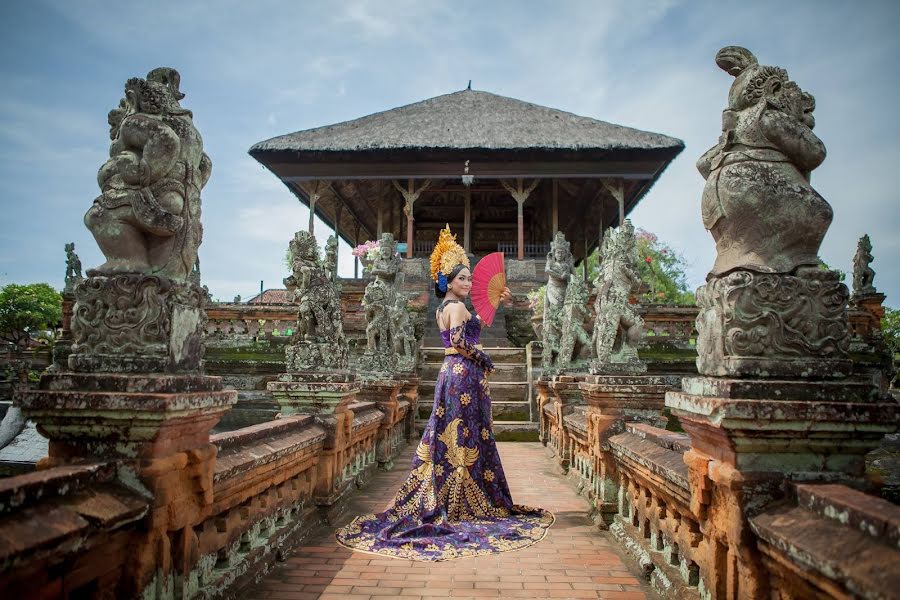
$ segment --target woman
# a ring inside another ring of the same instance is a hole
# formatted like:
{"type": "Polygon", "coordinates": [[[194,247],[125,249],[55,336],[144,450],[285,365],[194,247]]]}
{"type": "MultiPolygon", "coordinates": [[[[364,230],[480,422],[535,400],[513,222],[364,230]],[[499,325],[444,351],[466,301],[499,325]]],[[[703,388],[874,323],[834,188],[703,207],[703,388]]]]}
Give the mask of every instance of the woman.
{"type": "MultiPolygon", "coordinates": [[[[541,540],[555,517],[543,509],[513,504],[492,431],[491,406],[487,377],[493,369],[492,361],[479,344],[481,325],[477,317],[473,318],[463,303],[472,286],[468,258],[447,227],[443,230],[430,260],[436,296],[444,298],[435,314],[445,349],[445,358],[437,379],[432,413],[416,451],[410,474],[398,492],[391,507],[383,513],[358,517],[335,534],[339,543],[353,549],[416,560],[435,561],[521,549],[541,540]]],[[[509,300],[509,290],[505,289],[502,298],[509,300]]]]}

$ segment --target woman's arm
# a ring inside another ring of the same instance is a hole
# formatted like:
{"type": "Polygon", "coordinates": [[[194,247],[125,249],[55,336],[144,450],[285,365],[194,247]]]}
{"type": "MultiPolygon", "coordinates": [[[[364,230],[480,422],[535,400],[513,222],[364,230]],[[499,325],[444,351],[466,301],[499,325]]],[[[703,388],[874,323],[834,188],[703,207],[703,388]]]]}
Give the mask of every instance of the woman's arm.
{"type": "Polygon", "coordinates": [[[465,338],[465,324],[472,317],[462,304],[454,304],[449,307],[449,320],[450,342],[452,346],[461,354],[471,359],[480,364],[488,371],[493,371],[493,364],[489,356],[481,350],[477,348],[465,338]]]}

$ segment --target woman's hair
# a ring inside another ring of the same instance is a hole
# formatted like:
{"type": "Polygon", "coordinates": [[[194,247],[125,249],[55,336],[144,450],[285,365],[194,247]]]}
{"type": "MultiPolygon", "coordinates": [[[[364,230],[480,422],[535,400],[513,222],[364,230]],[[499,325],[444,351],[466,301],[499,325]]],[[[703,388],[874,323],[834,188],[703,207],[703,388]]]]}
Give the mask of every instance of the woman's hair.
{"type": "MultiPolygon", "coordinates": [[[[463,264],[457,264],[453,269],[446,277],[447,283],[449,289],[449,283],[460,273],[462,269],[469,268],[463,264]]],[[[434,283],[434,288],[436,297],[441,298],[445,298],[446,291],[441,291],[439,283],[434,283]]]]}

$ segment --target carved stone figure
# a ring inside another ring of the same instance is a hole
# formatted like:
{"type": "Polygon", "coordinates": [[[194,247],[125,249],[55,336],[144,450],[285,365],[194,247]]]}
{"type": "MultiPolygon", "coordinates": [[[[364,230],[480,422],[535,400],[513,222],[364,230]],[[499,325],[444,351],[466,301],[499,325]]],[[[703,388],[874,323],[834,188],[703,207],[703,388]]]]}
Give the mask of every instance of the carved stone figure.
{"type": "Polygon", "coordinates": [[[589,293],[582,279],[578,277],[572,277],[568,284],[562,310],[562,333],[558,357],[558,363],[561,369],[578,368],[578,358],[583,348],[590,347],[591,343],[591,337],[584,328],[585,321],[589,314],[587,304],[589,297],[589,293]]]}
{"type": "Polygon", "coordinates": [[[336,236],[331,235],[326,242],[325,251],[324,266],[332,283],[337,285],[338,281],[337,273],[338,257],[338,241],[336,236]]]}
{"type": "Polygon", "coordinates": [[[716,276],[737,268],[745,268],[760,272],[787,273],[802,265],[818,265],[818,250],[832,219],[832,208],[809,183],[810,173],[825,160],[825,146],[813,132],[815,100],[812,95],[801,90],[783,68],[759,65],[755,56],[744,48],[730,46],[720,50],[716,57],[717,64],[735,78],[729,93],[728,105],[722,116],[722,133],[717,143],[698,160],[697,167],[706,180],[702,203],[703,223],[716,240],[717,257],[711,273],[716,276]]]}
{"type": "Polygon", "coordinates": [[[64,289],[64,294],[72,294],[74,291],[75,284],[83,279],[81,262],[74,250],[75,246],[74,242],[65,244],[66,257],[67,259],[64,289]]]}
{"type": "Polygon", "coordinates": [[[296,328],[286,352],[288,371],[319,371],[323,370],[346,371],[348,364],[348,347],[344,336],[339,297],[326,267],[320,259],[315,237],[306,231],[298,231],[290,243],[289,253],[292,259],[292,274],[283,280],[288,290],[288,300],[298,305],[298,319],[296,328]]]}
{"type": "Polygon", "coordinates": [[[631,297],[639,291],[641,282],[637,266],[637,254],[633,226],[627,218],[621,227],[605,235],[601,251],[602,260],[597,278],[594,283],[596,292],[595,309],[596,315],[592,341],[594,360],[591,366],[591,372],[596,374],[619,373],[644,373],[647,365],[639,359],[637,348],[642,333],[643,321],[637,311],[637,305],[631,303],[631,297]]]}
{"type": "Polygon", "coordinates": [[[241,295],[236,295],[233,300],[233,303],[236,304],[240,304],[241,302],[241,295]]]}
{"type": "Polygon", "coordinates": [[[548,282],[546,286],[542,332],[542,364],[545,369],[551,369],[558,364],[559,345],[562,337],[562,308],[566,292],[566,288],[570,279],[574,261],[570,249],[570,245],[563,233],[559,230],[551,243],[551,248],[547,255],[545,270],[548,275],[548,282]]]}
{"type": "Polygon", "coordinates": [[[872,245],[869,236],[866,234],[859,239],[856,253],[853,260],[853,296],[863,296],[877,293],[874,283],[875,271],[871,268],[870,264],[874,259],[872,252],[872,245]]]}
{"type": "Polygon", "coordinates": [[[180,76],[174,68],[158,68],[150,72],[146,79],[132,78],[125,83],[125,99],[108,116],[112,141],[108,161],[99,169],[98,182],[102,192],[84,217],[107,261],[95,270],[99,274],[128,273],[156,274],[182,281],[188,280],[203,233],[200,221],[200,192],[211,174],[211,161],[203,151],[202,138],[193,124],[192,113],[180,106],[179,101],[185,95],[179,91],[180,76]]]}
{"type": "Polygon", "coordinates": [[[401,265],[401,260],[397,254],[396,249],[396,243],[391,233],[383,233],[379,241],[378,253],[369,270],[370,275],[393,288],[396,284],[403,283],[396,281],[401,265]]]}
{"type": "Polygon", "coordinates": [[[825,159],[825,146],[813,132],[815,99],[800,89],[783,68],[759,65],[755,56],[744,48],[729,46],[717,52],[716,64],[734,77],[723,116],[722,134],[717,144],[702,156],[696,165],[706,180],[702,203],[703,220],[716,242],[717,258],[705,285],[698,290],[698,371],[704,375],[731,376],[842,376],[849,371],[849,361],[844,360],[849,344],[849,331],[845,309],[848,293],[835,272],[819,269],[818,249],[833,217],[831,207],[809,184],[810,174],[825,159]]]}
{"type": "Polygon", "coordinates": [[[391,332],[393,343],[393,349],[397,356],[398,364],[398,370],[404,372],[411,372],[415,370],[418,354],[417,349],[421,335],[417,334],[416,329],[410,316],[407,299],[404,295],[396,293],[394,304],[390,307],[391,323],[391,332]]]}
{"type": "Polygon", "coordinates": [[[390,337],[391,322],[388,313],[390,306],[386,303],[390,292],[383,283],[377,280],[367,285],[361,304],[365,307],[366,322],[367,352],[374,352],[383,353],[394,352],[390,337]]]}

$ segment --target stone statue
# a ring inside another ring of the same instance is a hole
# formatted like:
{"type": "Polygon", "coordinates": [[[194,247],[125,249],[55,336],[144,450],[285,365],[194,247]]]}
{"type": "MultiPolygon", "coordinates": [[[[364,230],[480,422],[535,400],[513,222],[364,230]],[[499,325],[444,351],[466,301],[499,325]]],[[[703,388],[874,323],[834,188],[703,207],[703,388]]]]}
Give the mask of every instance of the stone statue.
{"type": "Polygon", "coordinates": [[[587,303],[589,299],[589,293],[583,280],[578,277],[571,277],[568,285],[562,311],[562,333],[558,356],[558,364],[561,369],[577,368],[578,358],[581,353],[582,348],[591,347],[591,337],[584,328],[585,321],[589,314],[587,303]]]}
{"type": "Polygon", "coordinates": [[[181,107],[180,76],[174,68],[157,68],[143,78],[130,78],[125,85],[125,96],[108,115],[110,143],[109,158],[98,171],[98,182],[101,192],[85,215],[85,224],[93,234],[107,261],[100,267],[88,270],[86,279],[74,289],[75,302],[71,322],[73,344],[67,367],[80,372],[121,372],[196,373],[202,371],[204,307],[210,300],[209,290],[200,284],[197,254],[202,235],[200,219],[200,191],[210,177],[211,161],[203,151],[202,139],[193,124],[192,113],[181,107]]]}
{"type": "Polygon", "coordinates": [[[730,46],[719,50],[715,63],[735,78],[730,88],[718,143],[701,157],[696,166],[706,181],[702,202],[702,220],[716,242],[717,257],[705,285],[698,289],[698,371],[703,375],[730,376],[842,376],[849,370],[849,361],[844,360],[850,342],[846,313],[848,291],[835,272],[819,269],[818,249],[833,217],[831,207],[810,184],[810,173],[825,159],[825,146],[813,132],[815,99],[799,88],[781,67],[762,66],[748,49],[730,46]]]}
{"type": "Polygon", "coordinates": [[[377,255],[369,270],[369,274],[376,279],[392,287],[397,283],[403,283],[396,281],[401,264],[401,260],[396,251],[396,243],[391,233],[383,233],[380,240],[377,255]]]}
{"type": "Polygon", "coordinates": [[[233,300],[233,303],[236,304],[240,304],[241,302],[241,295],[236,295],[233,300]]]}
{"type": "Polygon", "coordinates": [[[326,242],[325,251],[324,266],[333,285],[338,283],[337,271],[338,261],[338,241],[336,236],[331,235],[326,242]]]}
{"type": "Polygon", "coordinates": [[[706,180],[702,201],[703,223],[716,240],[717,257],[711,273],[718,276],[739,267],[765,273],[787,273],[802,265],[818,266],[818,250],[832,219],[832,208],[809,183],[810,173],[825,160],[825,146],[813,132],[815,99],[790,80],[785,69],[759,65],[755,56],[743,47],[725,47],[716,55],[716,63],[724,70],[735,77],[722,118],[722,133],[717,143],[698,160],[697,168],[706,180]]]}
{"type": "Polygon", "coordinates": [[[418,342],[421,336],[417,334],[416,329],[410,316],[407,299],[403,294],[396,293],[394,304],[390,307],[391,323],[391,332],[393,343],[393,349],[398,358],[398,370],[405,372],[413,372],[416,366],[418,342]]]}
{"type": "Polygon", "coordinates": [[[853,260],[853,296],[863,296],[877,293],[874,283],[875,271],[871,268],[870,264],[874,259],[872,252],[872,245],[869,236],[866,234],[859,239],[856,253],[853,260]]]}
{"type": "Polygon", "coordinates": [[[102,192],[85,216],[85,223],[94,236],[107,261],[95,270],[100,274],[127,273],[157,274],[180,281],[188,281],[202,236],[200,220],[200,192],[211,174],[211,161],[203,151],[202,138],[193,124],[191,111],[182,108],[178,102],[185,96],[179,90],[180,76],[174,68],[158,68],[150,72],[146,79],[132,78],[125,83],[125,98],[108,116],[111,142],[108,161],[99,169],[98,182],[102,192]]]}
{"type": "Polygon", "coordinates": [[[548,275],[548,282],[546,286],[542,332],[542,364],[545,369],[551,369],[558,364],[559,345],[562,337],[562,308],[574,263],[574,259],[571,253],[569,243],[562,232],[558,230],[551,244],[551,248],[547,255],[545,270],[548,275]]]}
{"type": "Polygon", "coordinates": [[[320,259],[315,237],[306,231],[298,231],[290,242],[289,253],[292,260],[292,274],[282,281],[288,290],[288,300],[298,305],[298,322],[286,352],[288,371],[347,370],[348,346],[344,336],[340,300],[326,267],[320,259]]]}
{"type": "Polygon", "coordinates": [[[75,246],[74,242],[65,244],[66,258],[67,259],[64,289],[64,294],[72,294],[74,291],[75,284],[83,279],[81,262],[74,250],[75,246]]]}
{"type": "Polygon", "coordinates": [[[362,301],[362,305],[365,309],[366,321],[367,352],[378,353],[393,353],[393,345],[390,336],[391,324],[388,312],[391,307],[387,303],[390,292],[382,282],[376,280],[367,285],[362,301]]]}
{"type": "Polygon", "coordinates": [[[643,321],[637,311],[637,305],[631,303],[631,296],[639,292],[641,283],[637,265],[637,253],[633,226],[627,218],[622,226],[606,234],[601,250],[602,260],[597,278],[594,283],[596,293],[595,308],[596,315],[592,341],[594,361],[590,368],[592,373],[599,374],[621,373],[638,374],[646,371],[646,364],[639,359],[637,348],[642,334],[643,321]]]}

